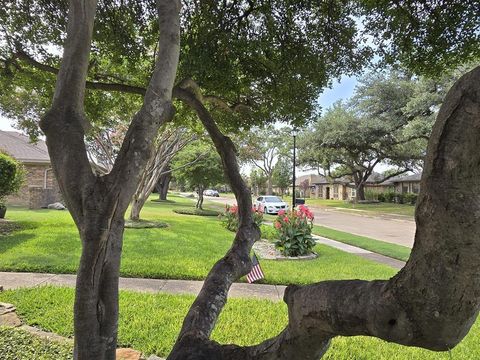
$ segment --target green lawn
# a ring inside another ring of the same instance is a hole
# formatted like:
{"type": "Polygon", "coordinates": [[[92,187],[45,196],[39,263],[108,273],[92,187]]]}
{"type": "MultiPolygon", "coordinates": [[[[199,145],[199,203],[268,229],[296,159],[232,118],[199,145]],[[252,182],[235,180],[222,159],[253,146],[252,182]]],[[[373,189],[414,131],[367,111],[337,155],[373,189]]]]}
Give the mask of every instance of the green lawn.
{"type": "MultiPolygon", "coordinates": [[[[385,203],[367,204],[355,204],[342,200],[306,198],[306,206],[326,207],[339,208],[347,210],[361,210],[367,214],[383,215],[387,214],[402,215],[413,217],[415,210],[415,206],[404,204],[385,203]]],[[[283,198],[287,203],[291,204],[291,197],[285,196],[283,198]]]]}
{"type": "MultiPolygon", "coordinates": [[[[143,294],[131,292],[120,292],[119,346],[132,347],[147,354],[155,353],[160,356],[167,355],[172,346],[188,308],[193,300],[193,296],[177,296],[162,294],[143,294]]],[[[282,303],[274,303],[269,301],[230,299],[217,324],[212,338],[222,343],[234,343],[243,345],[254,344],[277,334],[285,325],[287,321],[286,305],[282,303]]],[[[388,360],[444,360],[451,359],[474,360],[480,358],[480,325],[478,320],[467,337],[450,353],[438,353],[416,348],[409,348],[366,337],[337,338],[333,340],[331,348],[324,359],[333,360],[369,360],[373,359],[388,360]]],[[[73,290],[68,288],[42,287],[43,288],[25,289],[0,293],[0,301],[16,304],[19,315],[29,324],[66,336],[71,336],[73,332],[72,310],[73,306],[73,290]]],[[[11,331],[0,330],[0,353],[3,354],[2,345],[10,348],[15,347],[16,338],[10,339],[11,331]]],[[[24,357],[27,358],[56,360],[67,358],[61,353],[51,357],[24,357]]],[[[23,360],[23,357],[11,358],[23,360]]]]}
{"type": "MultiPolygon", "coordinates": [[[[173,209],[194,205],[191,200],[172,196],[173,203],[148,202],[142,213],[143,219],[166,222],[169,226],[161,229],[126,229],[122,256],[121,275],[129,277],[139,277],[181,279],[203,279],[216,261],[222,257],[231,244],[234,234],[224,229],[217,217],[209,217],[175,214],[173,209]]],[[[77,231],[68,212],[52,210],[38,210],[34,211],[17,208],[9,208],[7,213],[9,218],[21,222],[26,228],[5,236],[0,236],[0,271],[22,271],[64,273],[75,273],[78,264],[80,253],[80,243],[77,231]]],[[[261,263],[266,276],[265,282],[279,284],[299,283],[304,284],[329,279],[340,279],[359,278],[364,279],[387,278],[395,274],[395,270],[383,265],[354,256],[323,245],[318,245],[315,249],[320,255],[317,259],[310,261],[283,261],[263,260],[261,263]]]]}
{"type": "Polygon", "coordinates": [[[361,236],[348,233],[322,226],[314,225],[312,232],[315,234],[344,243],[359,247],[367,250],[403,261],[407,261],[412,250],[408,247],[403,246],[361,236]]]}

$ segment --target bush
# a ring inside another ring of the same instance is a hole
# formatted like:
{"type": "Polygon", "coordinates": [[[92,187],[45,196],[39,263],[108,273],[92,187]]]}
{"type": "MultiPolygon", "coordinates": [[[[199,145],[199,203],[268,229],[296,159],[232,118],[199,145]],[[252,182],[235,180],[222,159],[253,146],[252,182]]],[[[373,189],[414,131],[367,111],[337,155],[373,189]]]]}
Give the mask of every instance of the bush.
{"type": "Polygon", "coordinates": [[[379,197],[379,193],[376,191],[368,189],[366,189],[365,192],[365,200],[380,200],[379,197]]]}
{"type": "Polygon", "coordinates": [[[8,155],[0,153],[0,207],[4,207],[5,197],[9,195],[14,194],[19,190],[23,182],[24,178],[24,172],[21,164],[8,155]]]}
{"type": "MultiPolygon", "coordinates": [[[[393,191],[388,191],[384,193],[383,192],[384,201],[389,203],[393,203],[395,200],[396,193],[393,191]]],[[[380,201],[380,198],[379,199],[380,201]]]]}
{"type": "Polygon", "coordinates": [[[406,203],[405,202],[405,195],[402,193],[399,193],[395,194],[395,203],[402,204],[406,203]]]}
{"type": "MultiPolygon", "coordinates": [[[[230,231],[235,232],[238,230],[239,223],[238,214],[238,209],[237,205],[230,206],[226,204],[225,213],[221,214],[220,216],[222,220],[222,225],[230,231]]],[[[253,206],[252,211],[253,215],[253,219],[257,226],[261,226],[263,222],[263,212],[259,209],[253,206]]]]}
{"type": "Polygon", "coordinates": [[[278,232],[278,230],[270,225],[266,225],[262,224],[260,227],[261,233],[261,238],[264,239],[269,240],[267,241],[273,242],[277,240],[279,235],[278,232]]]}
{"type": "Polygon", "coordinates": [[[415,205],[416,201],[417,201],[418,195],[414,193],[405,193],[404,196],[404,201],[406,204],[415,205]]]}
{"type": "Polygon", "coordinates": [[[174,209],[173,212],[180,214],[188,215],[207,216],[218,216],[221,214],[217,211],[192,208],[184,208],[180,209],[174,209]]]}
{"type": "Polygon", "coordinates": [[[284,211],[280,211],[274,224],[274,227],[278,230],[279,240],[275,242],[276,247],[280,250],[283,255],[288,256],[301,256],[310,254],[315,244],[311,234],[313,223],[313,215],[305,205],[300,205],[298,210],[292,210],[287,213],[284,211]]]}

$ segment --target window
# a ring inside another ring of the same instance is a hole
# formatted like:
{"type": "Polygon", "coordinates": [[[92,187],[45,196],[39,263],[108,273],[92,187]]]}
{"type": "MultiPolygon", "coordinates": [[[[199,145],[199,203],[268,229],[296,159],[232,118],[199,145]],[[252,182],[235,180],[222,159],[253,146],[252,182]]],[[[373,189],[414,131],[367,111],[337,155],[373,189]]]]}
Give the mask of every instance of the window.
{"type": "Polygon", "coordinates": [[[258,199],[257,197],[257,201],[261,202],[263,199],[263,197],[259,197],[258,199]]]}
{"type": "Polygon", "coordinates": [[[319,189],[318,194],[319,198],[323,198],[323,186],[319,186],[319,189]]]}
{"type": "Polygon", "coordinates": [[[334,198],[338,198],[338,191],[339,187],[338,184],[334,184],[333,190],[333,194],[334,198]]]}
{"type": "Polygon", "coordinates": [[[351,198],[355,198],[356,196],[356,188],[351,188],[351,198]]]}
{"type": "Polygon", "coordinates": [[[412,192],[416,194],[418,194],[420,191],[420,184],[418,183],[413,183],[412,186],[412,192]]]}

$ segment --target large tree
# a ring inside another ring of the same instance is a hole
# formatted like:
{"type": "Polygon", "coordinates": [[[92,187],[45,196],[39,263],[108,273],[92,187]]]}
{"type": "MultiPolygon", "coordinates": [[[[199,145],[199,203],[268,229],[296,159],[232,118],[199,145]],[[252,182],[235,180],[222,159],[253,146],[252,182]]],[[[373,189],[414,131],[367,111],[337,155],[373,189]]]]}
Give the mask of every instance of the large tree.
{"type": "Polygon", "coordinates": [[[335,178],[348,176],[355,183],[357,200],[365,200],[364,188],[367,181],[372,181],[372,175],[379,164],[390,166],[390,171],[384,176],[377,176],[373,181],[379,183],[400,174],[421,169],[428,139],[435,116],[446,92],[453,83],[452,79],[458,72],[444,76],[436,80],[421,78],[419,79],[398,71],[369,73],[361,79],[352,99],[348,103],[342,102],[336,103],[319,118],[311,130],[304,132],[300,142],[300,158],[302,163],[317,169],[321,175],[335,178]]]}
{"type": "MultiPolygon", "coordinates": [[[[289,286],[284,298],[289,308],[289,324],[281,334],[256,346],[221,345],[210,340],[210,335],[225,304],[231,284],[251,269],[249,251],[261,234],[252,219],[250,192],[240,176],[233,142],[221,132],[215,120],[225,128],[236,128],[259,121],[266,112],[296,120],[310,114],[319,88],[342,70],[350,71],[355,60],[355,21],[351,17],[354,7],[351,2],[251,1],[187,1],[184,18],[186,62],[180,65],[181,80],[174,87],[174,75],[178,57],[180,19],[177,1],[157,0],[157,10],[140,1],[100,2],[91,62],[89,56],[96,3],[92,0],[71,0],[67,38],[63,38],[64,2],[46,0],[41,2],[17,1],[3,6],[0,15],[8,13],[15,21],[2,17],[4,28],[21,27],[11,43],[30,48],[25,58],[14,46],[5,53],[15,55],[3,59],[3,68],[27,76],[25,70],[56,72],[56,63],[41,44],[53,38],[65,44],[51,108],[42,120],[56,175],[82,239],[82,254],[77,283],[75,310],[75,358],[80,359],[114,359],[116,340],[118,274],[125,210],[138,182],[157,129],[172,116],[171,95],[181,100],[194,110],[212,138],[238,202],[240,228],[228,253],[214,265],[185,320],[169,359],[317,359],[327,350],[330,339],[338,335],[370,335],[401,344],[440,350],[450,349],[462,339],[477,316],[480,303],[480,285],[478,281],[480,246],[477,235],[480,230],[478,188],[480,154],[476,150],[480,136],[479,94],[480,68],[466,75],[453,89],[444,103],[430,141],[416,217],[419,226],[412,255],[406,266],[392,280],[366,281],[330,281],[304,286],[289,286]],[[122,90],[144,95],[141,108],[135,115],[111,174],[102,177],[92,174],[83,142],[88,122],[83,112],[85,87],[114,91],[122,90]],[[251,116],[240,117],[237,111],[245,106],[253,109],[251,116]],[[121,82],[98,81],[119,72],[121,82]],[[137,45],[151,41],[148,51],[137,53],[137,45]],[[127,71],[135,68],[131,59],[139,56],[139,72],[127,71]],[[31,26],[25,26],[25,14],[36,14],[28,19],[31,26]],[[158,24],[144,21],[159,16],[158,24]],[[151,56],[157,41],[156,57],[151,56]],[[235,112],[224,116],[223,110],[235,112]]],[[[19,90],[13,85],[12,94],[19,90]]]]}
{"type": "Polygon", "coordinates": [[[263,128],[255,128],[250,131],[238,136],[239,152],[239,158],[242,163],[253,165],[263,173],[267,180],[267,195],[273,195],[273,178],[276,165],[279,160],[287,161],[290,155],[291,143],[290,129],[286,128],[278,129],[271,125],[263,128]]]}
{"type": "Polygon", "coordinates": [[[196,208],[203,209],[203,193],[207,188],[224,182],[224,176],[221,161],[212,144],[197,141],[192,143],[176,154],[171,164],[173,171],[173,175],[177,181],[185,184],[191,189],[196,191],[198,195],[198,199],[196,204],[196,208]]]}

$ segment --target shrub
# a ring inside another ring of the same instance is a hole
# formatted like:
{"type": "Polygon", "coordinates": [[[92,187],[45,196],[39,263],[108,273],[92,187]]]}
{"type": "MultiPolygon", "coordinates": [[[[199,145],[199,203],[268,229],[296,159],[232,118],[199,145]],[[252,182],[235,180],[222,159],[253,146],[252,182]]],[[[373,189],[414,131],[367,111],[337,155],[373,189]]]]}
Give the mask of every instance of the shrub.
{"type": "Polygon", "coordinates": [[[19,190],[23,182],[24,178],[24,172],[22,166],[15,160],[11,157],[5,154],[0,153],[0,207],[4,207],[5,197],[9,195],[14,194],[19,190]]]}
{"type": "Polygon", "coordinates": [[[270,225],[267,225],[263,224],[260,226],[261,234],[261,238],[269,241],[272,242],[276,241],[278,238],[278,230],[270,225]]]}
{"type": "Polygon", "coordinates": [[[395,194],[395,203],[402,204],[404,204],[405,200],[405,195],[402,193],[399,193],[395,194]]]}
{"type": "MultiPolygon", "coordinates": [[[[220,215],[224,227],[233,232],[237,231],[239,226],[238,211],[238,205],[231,205],[233,206],[226,205],[225,212],[220,215]]],[[[252,211],[253,215],[253,219],[257,226],[261,226],[263,222],[263,212],[259,209],[253,206],[252,211]]]]}
{"type": "Polygon", "coordinates": [[[275,243],[276,247],[280,250],[283,255],[288,256],[300,256],[310,254],[315,244],[311,234],[313,223],[313,215],[307,207],[303,205],[300,205],[298,210],[292,210],[287,213],[284,211],[280,211],[274,224],[274,227],[278,230],[279,238],[275,243]]]}
{"type": "Polygon", "coordinates": [[[376,191],[370,189],[366,189],[365,192],[365,200],[380,200],[379,197],[379,193],[376,191]]]}
{"type": "Polygon", "coordinates": [[[383,194],[384,196],[385,202],[392,203],[396,200],[395,199],[396,193],[393,191],[388,191],[383,194]]]}
{"type": "Polygon", "coordinates": [[[417,201],[418,195],[414,193],[407,193],[405,194],[404,195],[404,202],[407,204],[415,205],[416,201],[417,201]]]}

